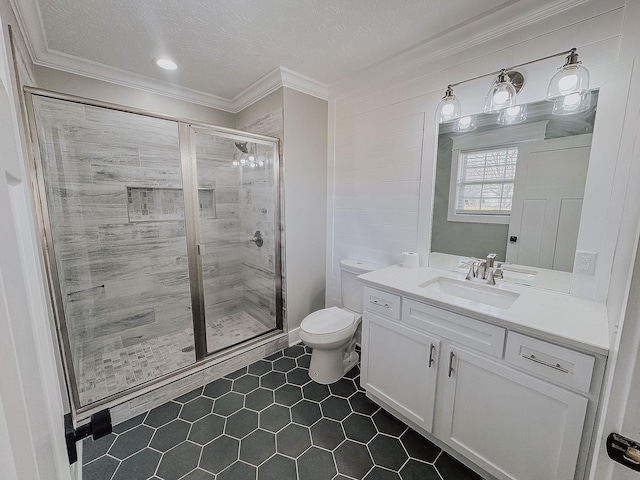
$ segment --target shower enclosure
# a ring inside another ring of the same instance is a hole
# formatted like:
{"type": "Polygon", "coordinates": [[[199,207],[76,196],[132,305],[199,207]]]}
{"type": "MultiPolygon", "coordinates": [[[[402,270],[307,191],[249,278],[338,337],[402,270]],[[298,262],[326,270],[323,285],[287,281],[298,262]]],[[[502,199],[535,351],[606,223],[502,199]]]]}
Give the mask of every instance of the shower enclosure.
{"type": "Polygon", "coordinates": [[[70,392],[77,412],[107,404],[169,376],[188,370],[194,363],[221,356],[232,349],[282,332],[279,183],[278,139],[206,125],[199,125],[83,99],[32,89],[25,90],[35,154],[35,173],[47,273],[70,392]]]}

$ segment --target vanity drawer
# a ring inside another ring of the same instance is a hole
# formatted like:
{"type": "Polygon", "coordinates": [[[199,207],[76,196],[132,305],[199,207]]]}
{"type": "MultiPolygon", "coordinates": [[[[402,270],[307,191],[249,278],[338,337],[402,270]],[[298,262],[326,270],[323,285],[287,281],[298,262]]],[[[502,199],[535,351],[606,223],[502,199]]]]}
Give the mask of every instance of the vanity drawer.
{"type": "Polygon", "coordinates": [[[484,322],[405,298],[403,306],[402,322],[424,331],[435,334],[461,345],[470,347],[476,350],[499,358],[503,357],[506,329],[484,322]]]}
{"type": "Polygon", "coordinates": [[[595,361],[594,357],[543,341],[513,332],[509,332],[507,342],[505,358],[508,362],[521,368],[547,378],[588,393],[590,389],[592,375],[595,361]]]}
{"type": "Polygon", "coordinates": [[[364,309],[378,314],[396,319],[400,319],[401,305],[401,297],[398,295],[379,290],[369,287],[365,287],[364,294],[364,309]]]}

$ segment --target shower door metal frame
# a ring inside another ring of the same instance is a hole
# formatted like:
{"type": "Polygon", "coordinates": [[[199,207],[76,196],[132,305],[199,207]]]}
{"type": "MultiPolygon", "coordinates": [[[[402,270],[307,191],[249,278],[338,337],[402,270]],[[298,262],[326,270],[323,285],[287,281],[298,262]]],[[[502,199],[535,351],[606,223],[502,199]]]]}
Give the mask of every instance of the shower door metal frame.
{"type": "Polygon", "coordinates": [[[282,288],[283,278],[281,255],[281,208],[279,139],[168,115],[92,99],[25,86],[23,90],[27,113],[27,143],[31,149],[31,165],[29,169],[42,257],[51,304],[54,325],[67,386],[72,414],[76,420],[82,420],[103,409],[112,407],[186,376],[209,367],[229,354],[273,336],[284,333],[282,288]],[[33,100],[34,96],[44,97],[171,121],[177,125],[185,212],[185,228],[196,359],[194,363],[84,406],[80,404],[77,380],[74,366],[55,253],[41,156],[33,100]],[[219,352],[207,353],[202,260],[199,247],[200,231],[199,206],[196,164],[195,136],[199,132],[273,147],[274,243],[275,272],[274,281],[276,301],[276,333],[272,331],[219,352]]]}

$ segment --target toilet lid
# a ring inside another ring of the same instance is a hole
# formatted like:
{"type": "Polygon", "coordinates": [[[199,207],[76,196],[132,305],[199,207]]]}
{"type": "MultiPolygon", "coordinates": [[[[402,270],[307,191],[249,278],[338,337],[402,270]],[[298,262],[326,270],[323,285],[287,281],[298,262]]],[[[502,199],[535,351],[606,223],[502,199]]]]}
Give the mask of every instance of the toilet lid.
{"type": "Polygon", "coordinates": [[[301,323],[301,328],[305,331],[312,334],[321,334],[334,333],[349,327],[352,325],[355,318],[354,314],[337,307],[330,307],[330,308],[319,310],[308,315],[301,323]]]}

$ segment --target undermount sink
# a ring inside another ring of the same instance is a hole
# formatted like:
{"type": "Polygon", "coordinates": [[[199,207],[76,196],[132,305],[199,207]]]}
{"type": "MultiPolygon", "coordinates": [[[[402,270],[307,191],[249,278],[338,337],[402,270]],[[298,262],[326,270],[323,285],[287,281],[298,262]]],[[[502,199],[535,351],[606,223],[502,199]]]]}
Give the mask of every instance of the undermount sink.
{"type": "Polygon", "coordinates": [[[519,293],[498,289],[497,287],[444,277],[437,277],[418,286],[434,293],[443,294],[487,306],[503,309],[508,309],[519,297],[519,293]]]}

